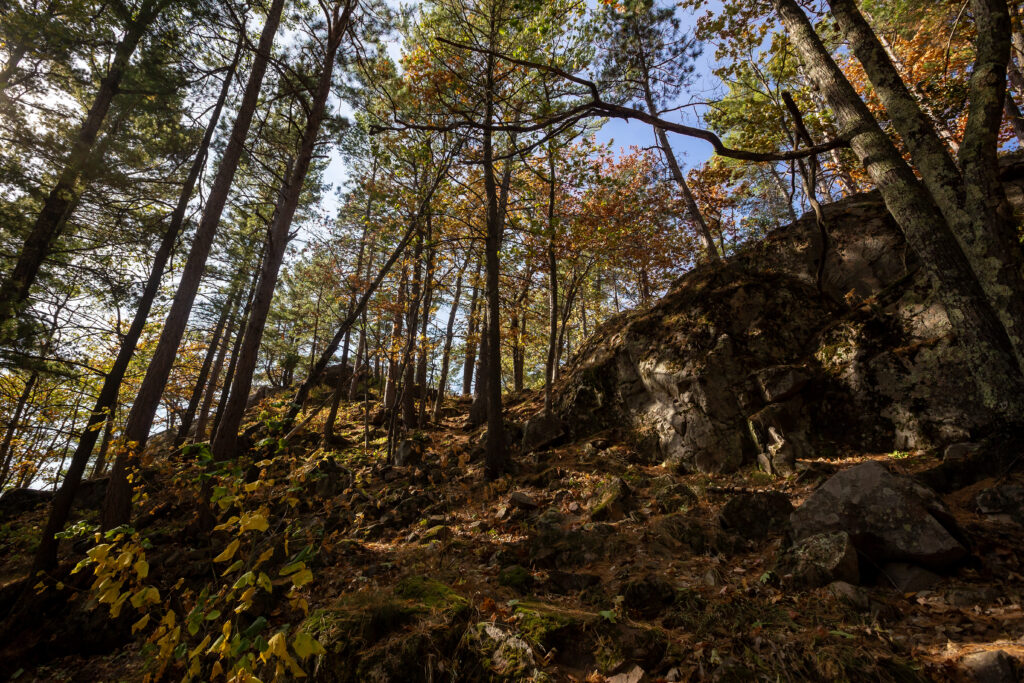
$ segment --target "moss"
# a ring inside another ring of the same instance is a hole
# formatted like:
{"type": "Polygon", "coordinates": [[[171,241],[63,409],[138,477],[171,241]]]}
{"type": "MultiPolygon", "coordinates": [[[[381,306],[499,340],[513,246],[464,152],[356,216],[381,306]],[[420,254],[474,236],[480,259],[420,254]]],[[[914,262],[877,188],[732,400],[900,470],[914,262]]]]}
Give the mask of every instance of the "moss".
{"type": "Polygon", "coordinates": [[[533,578],[527,569],[519,565],[512,565],[502,569],[499,573],[498,581],[500,585],[509,587],[522,592],[528,591],[533,582],[533,578]]]}
{"type": "Polygon", "coordinates": [[[442,610],[454,614],[460,614],[469,609],[469,602],[448,586],[438,581],[420,576],[410,576],[399,582],[395,589],[395,594],[399,597],[409,600],[431,609],[442,610]]]}
{"type": "Polygon", "coordinates": [[[518,618],[518,630],[529,640],[547,649],[552,646],[557,635],[564,629],[577,625],[583,625],[597,620],[597,616],[589,613],[563,609],[548,604],[528,602],[519,604],[515,613],[518,618]]]}

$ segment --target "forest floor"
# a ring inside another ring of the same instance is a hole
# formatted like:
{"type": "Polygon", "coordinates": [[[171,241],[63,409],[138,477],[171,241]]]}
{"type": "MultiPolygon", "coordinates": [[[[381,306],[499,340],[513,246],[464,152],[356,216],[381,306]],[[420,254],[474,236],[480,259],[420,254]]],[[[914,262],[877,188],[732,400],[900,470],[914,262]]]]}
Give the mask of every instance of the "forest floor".
{"type": "MultiPolygon", "coordinates": [[[[846,590],[793,588],[772,571],[785,539],[785,521],[763,524],[761,530],[722,527],[721,509],[732,498],[747,491],[781,491],[796,507],[828,474],[866,459],[879,459],[896,472],[911,473],[937,464],[936,453],[852,454],[840,460],[810,462],[796,478],[774,480],[750,466],[732,475],[673,475],[610,434],[528,455],[514,454],[515,473],[489,484],[483,477],[479,431],[463,429],[468,404],[457,400],[440,423],[414,435],[423,460],[408,467],[383,466],[381,429],[371,428],[371,451],[365,452],[359,404],[343,406],[335,448],[319,449],[316,434],[301,435],[273,457],[255,455],[232,489],[227,472],[215,480],[240,499],[221,508],[265,510],[269,526],[252,544],[248,564],[260,549],[285,545],[269,562],[285,566],[299,554],[313,575],[287,592],[276,588],[240,611],[241,628],[261,619],[271,629],[297,624],[316,638],[325,651],[298,662],[311,680],[506,680],[599,681],[782,680],[969,680],[960,663],[965,656],[996,649],[1024,659],[1024,532],[1012,519],[977,514],[972,503],[976,492],[995,483],[987,479],[944,499],[973,543],[971,560],[927,590],[901,593],[884,584],[846,590]]],[[[154,671],[154,654],[142,628],[134,639],[127,628],[139,615],[111,619],[88,589],[91,573],[65,574],[61,593],[48,587],[50,598],[0,650],[1,669],[21,681],[135,681],[154,671]]],[[[197,463],[151,450],[143,475],[145,494],[137,527],[148,540],[149,582],[186,613],[205,585],[223,598],[237,575],[218,561],[233,537],[228,531],[196,532],[197,463]]],[[[0,578],[7,586],[24,574],[46,507],[0,525],[0,578]]],[[[528,392],[509,407],[508,420],[520,424],[539,407],[537,396],[528,392]]],[[[63,543],[67,566],[77,563],[89,543],[63,543]]],[[[174,681],[185,674],[185,657],[171,662],[164,675],[174,681]]],[[[199,627],[185,649],[207,649],[199,627]]],[[[260,418],[272,426],[274,408],[260,418]]]]}

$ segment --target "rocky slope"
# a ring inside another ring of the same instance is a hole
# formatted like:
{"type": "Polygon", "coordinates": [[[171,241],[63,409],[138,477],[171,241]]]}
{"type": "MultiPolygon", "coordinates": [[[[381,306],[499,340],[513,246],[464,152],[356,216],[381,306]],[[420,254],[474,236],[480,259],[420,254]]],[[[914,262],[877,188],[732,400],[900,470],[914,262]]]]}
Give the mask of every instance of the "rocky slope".
{"type": "MultiPolygon", "coordinates": [[[[984,433],[989,424],[929,278],[911,254],[876,192],[852,197],[824,207],[829,240],[821,292],[816,285],[822,238],[810,216],[775,231],[762,243],[746,248],[722,264],[705,265],[682,277],[663,298],[648,309],[629,312],[606,323],[573,358],[558,396],[556,411],[567,432],[576,439],[612,426],[627,425],[628,438],[677,471],[729,472],[760,457],[766,469],[789,473],[796,459],[867,449],[885,451],[936,448],[984,433]]],[[[1011,197],[1021,205],[1017,167],[1006,171],[1011,197]]],[[[557,434],[560,427],[548,425],[547,435],[557,434]]]]}
{"type": "Polygon", "coordinates": [[[0,616],[23,596],[17,620],[6,619],[0,644],[0,680],[38,681],[218,680],[247,666],[262,680],[375,681],[552,681],[634,683],[673,681],[1018,681],[1024,671],[1024,439],[991,428],[974,405],[941,309],[875,197],[866,194],[827,208],[833,237],[823,293],[816,288],[816,230],[808,221],[784,228],[725,263],[688,274],[662,302],[609,322],[575,358],[559,391],[557,419],[537,418],[541,397],[529,392],[508,401],[508,424],[525,424],[523,446],[512,449],[515,472],[494,483],[483,480],[483,432],[463,430],[469,401],[451,401],[442,420],[399,445],[401,464],[385,462],[385,434],[375,427],[364,450],[362,404],[342,404],[336,440],[321,445],[316,420],[286,445],[275,430],[283,401],[258,400],[245,427],[256,445],[236,461],[216,465],[174,453],[157,439],[145,459],[134,535],[120,540],[111,562],[70,571],[95,545],[96,496],[79,500],[83,518],[64,544],[61,569],[49,577],[26,577],[27,563],[45,517],[44,498],[23,494],[0,497],[0,616]],[[200,484],[209,477],[220,525],[211,533],[196,525],[200,484]],[[123,611],[113,615],[107,575],[131,587],[123,611]]]}

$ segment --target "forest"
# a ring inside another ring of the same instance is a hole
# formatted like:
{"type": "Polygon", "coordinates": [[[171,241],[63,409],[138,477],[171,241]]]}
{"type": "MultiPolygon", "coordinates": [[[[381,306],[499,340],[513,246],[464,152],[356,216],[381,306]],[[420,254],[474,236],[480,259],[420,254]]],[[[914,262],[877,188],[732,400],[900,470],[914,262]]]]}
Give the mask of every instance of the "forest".
{"type": "Polygon", "coordinates": [[[51,681],[649,681],[1024,681],[1024,155],[1024,2],[1008,0],[8,0],[0,11],[0,679],[51,681]]]}

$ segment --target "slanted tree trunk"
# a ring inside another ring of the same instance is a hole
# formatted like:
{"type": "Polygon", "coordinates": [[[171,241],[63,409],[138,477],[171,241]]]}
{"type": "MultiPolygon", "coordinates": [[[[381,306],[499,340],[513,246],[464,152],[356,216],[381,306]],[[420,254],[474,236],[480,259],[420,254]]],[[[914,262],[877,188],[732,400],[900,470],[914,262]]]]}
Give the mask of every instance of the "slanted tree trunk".
{"type": "Polygon", "coordinates": [[[239,109],[205,204],[204,212],[195,233],[176,293],[152,358],[125,425],[124,440],[130,447],[119,452],[112,469],[102,515],[102,527],[108,529],[128,522],[131,510],[131,491],[126,477],[129,460],[144,446],[182,338],[221,216],[237,169],[256,108],[274,40],[280,21],[285,0],[272,0],[260,39],[239,109]]]}
{"type": "Polygon", "coordinates": [[[3,440],[0,444],[0,491],[6,484],[9,476],[13,453],[12,444],[19,427],[24,410],[31,395],[39,376],[38,371],[33,371],[29,376],[18,399],[13,413],[5,429],[3,440]]]}
{"type": "Polygon", "coordinates": [[[176,445],[181,445],[187,438],[204,393],[213,364],[221,346],[221,339],[226,333],[226,328],[240,292],[237,281],[232,287],[227,300],[223,304],[220,314],[216,323],[202,364],[194,385],[191,395],[176,436],[176,445]]]}
{"type": "Polygon", "coordinates": [[[807,17],[794,0],[775,0],[776,8],[794,46],[835,114],[840,132],[850,140],[851,148],[864,165],[910,245],[939,283],[938,292],[973,372],[982,398],[987,406],[998,415],[1015,420],[1023,414],[1021,373],[1015,361],[1013,346],[945,220],[929,193],[916,178],[830,55],[807,17]]]}
{"type": "Polygon", "coordinates": [[[228,350],[231,345],[233,330],[238,317],[241,300],[240,296],[236,298],[213,365],[199,412],[193,442],[198,443],[206,440],[208,421],[211,406],[216,395],[219,382],[228,350]]]}
{"type": "Polygon", "coordinates": [[[465,344],[465,356],[463,370],[462,395],[468,397],[472,392],[480,325],[479,293],[480,289],[479,284],[481,265],[482,261],[478,261],[474,276],[469,311],[465,344]]]}
{"type": "Polygon", "coordinates": [[[20,311],[27,299],[43,262],[52,249],[54,242],[63,229],[72,206],[76,203],[81,191],[79,182],[86,167],[92,160],[94,145],[132,57],[145,33],[169,0],[145,0],[134,19],[130,20],[121,39],[117,44],[111,64],[99,87],[85,120],[78,132],[55,184],[45,199],[41,210],[21,249],[15,266],[0,285],[0,342],[10,339],[12,333],[9,323],[20,311]]]}
{"type": "Polygon", "coordinates": [[[337,51],[348,28],[355,2],[347,0],[343,4],[335,5],[328,19],[329,26],[321,72],[315,89],[295,162],[286,177],[286,187],[269,234],[269,242],[254,299],[249,323],[239,354],[239,359],[229,398],[220,424],[210,446],[216,459],[227,459],[235,453],[238,433],[251,387],[259,349],[286,248],[293,219],[312,160],[331,89],[337,51]]]}
{"type": "Polygon", "coordinates": [[[453,297],[449,312],[442,354],[442,360],[438,378],[437,393],[432,412],[432,420],[436,422],[439,420],[443,401],[446,392],[455,324],[459,308],[464,272],[468,266],[470,257],[468,255],[466,260],[458,270],[453,297]]]}
{"type": "Polygon", "coordinates": [[[976,57],[970,84],[969,110],[959,154],[961,172],[934,129],[929,118],[908,89],[873,30],[851,0],[830,0],[831,12],[872,83],[921,176],[922,181],[953,235],[961,244],[973,272],[1006,331],[1020,365],[1024,367],[1024,280],[1020,275],[1022,256],[1016,226],[998,176],[997,139],[1005,103],[1006,65],[1009,59],[1011,35],[1009,17],[1004,0],[971,0],[977,30],[976,57]]]}
{"type": "MultiPolygon", "coordinates": [[[[234,57],[226,74],[202,139],[179,195],[177,203],[169,219],[168,227],[154,256],[150,273],[131,324],[121,343],[115,360],[105,378],[99,394],[82,433],[61,487],[51,505],[50,514],[34,562],[36,570],[51,569],[56,563],[58,541],[52,536],[62,530],[70,511],[72,502],[96,442],[101,425],[105,420],[108,426],[103,438],[108,439],[113,426],[111,420],[123,380],[153,306],[163,275],[184,222],[187,209],[200,174],[205,164],[210,145],[226,101],[241,53],[242,42],[240,39],[234,57]]],[[[102,452],[105,459],[109,441],[102,452]]],[[[98,466],[93,471],[103,471],[98,466]]]]}

